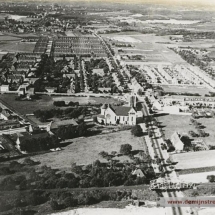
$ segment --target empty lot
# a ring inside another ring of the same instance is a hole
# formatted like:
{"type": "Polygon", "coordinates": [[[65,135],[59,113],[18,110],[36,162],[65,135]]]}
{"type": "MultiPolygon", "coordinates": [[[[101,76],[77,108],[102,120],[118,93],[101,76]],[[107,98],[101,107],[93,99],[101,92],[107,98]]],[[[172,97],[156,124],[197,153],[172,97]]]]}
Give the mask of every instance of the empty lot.
{"type": "MultiPolygon", "coordinates": [[[[63,170],[69,170],[71,166],[71,163],[75,163],[79,165],[83,165],[92,164],[92,162],[98,159],[102,162],[107,162],[107,160],[102,158],[99,154],[101,151],[105,151],[109,153],[113,151],[119,152],[121,144],[131,144],[133,150],[144,150],[144,146],[141,137],[136,137],[132,136],[130,131],[121,131],[113,133],[100,135],[84,138],[79,138],[73,139],[71,144],[65,147],[62,151],[49,153],[48,154],[38,155],[31,158],[36,161],[40,161],[42,165],[46,165],[55,168],[63,170]]],[[[128,156],[121,156],[115,158],[121,161],[130,160],[128,156]]]]}
{"type": "Polygon", "coordinates": [[[190,122],[190,120],[191,116],[183,115],[164,115],[166,116],[161,116],[157,117],[158,121],[162,123],[160,124],[164,127],[162,129],[164,130],[165,136],[166,138],[170,138],[172,134],[176,131],[180,133],[181,134],[186,135],[191,130],[195,131],[195,127],[190,122]]]}
{"type": "Polygon", "coordinates": [[[215,166],[215,150],[209,150],[211,151],[206,151],[192,152],[177,154],[172,155],[173,160],[176,162],[178,162],[178,164],[176,164],[176,168],[179,169],[188,169],[195,168],[210,167],[215,166]]]}
{"type": "Polygon", "coordinates": [[[215,171],[209,171],[211,172],[206,172],[196,173],[190,174],[180,175],[179,178],[184,181],[188,182],[199,183],[208,183],[208,181],[207,176],[210,175],[215,175],[215,171]]]}
{"type": "Polygon", "coordinates": [[[161,85],[164,91],[166,92],[183,93],[193,93],[193,94],[197,93],[203,96],[204,96],[204,95],[209,93],[209,90],[208,89],[204,87],[194,86],[186,86],[170,85],[161,85]]]}

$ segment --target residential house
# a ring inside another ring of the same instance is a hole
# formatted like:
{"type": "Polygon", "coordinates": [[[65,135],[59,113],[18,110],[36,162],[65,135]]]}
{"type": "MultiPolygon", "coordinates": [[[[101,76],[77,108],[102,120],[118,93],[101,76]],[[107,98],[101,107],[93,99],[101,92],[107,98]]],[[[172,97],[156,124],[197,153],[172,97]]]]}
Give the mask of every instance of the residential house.
{"type": "Polygon", "coordinates": [[[15,128],[19,128],[20,127],[20,123],[16,120],[3,120],[1,121],[0,122],[0,130],[5,130],[15,128]]]}
{"type": "Polygon", "coordinates": [[[8,109],[3,109],[1,113],[0,114],[0,119],[6,120],[10,120],[17,119],[17,115],[13,114],[13,112],[12,112],[8,109]]]}
{"type": "Polygon", "coordinates": [[[0,92],[3,93],[10,91],[9,90],[9,85],[1,85],[0,88],[0,92]]]}
{"type": "Polygon", "coordinates": [[[135,169],[132,173],[132,175],[136,175],[138,177],[142,177],[140,178],[144,177],[144,175],[141,169],[135,169]]]}

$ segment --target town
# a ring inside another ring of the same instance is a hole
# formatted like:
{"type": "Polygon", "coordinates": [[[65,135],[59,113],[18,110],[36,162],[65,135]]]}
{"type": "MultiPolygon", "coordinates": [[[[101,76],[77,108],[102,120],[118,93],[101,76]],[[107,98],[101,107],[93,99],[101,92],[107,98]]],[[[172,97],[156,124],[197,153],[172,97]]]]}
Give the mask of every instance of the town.
{"type": "Polygon", "coordinates": [[[188,6],[183,10],[179,6],[175,8],[166,5],[146,4],[91,2],[12,1],[8,2],[0,1],[0,187],[0,215],[17,214],[60,214],[66,212],[73,214],[82,209],[84,214],[104,214],[102,208],[107,208],[109,214],[127,214],[129,209],[134,214],[189,215],[206,215],[215,213],[213,208],[185,207],[178,206],[170,207],[159,207],[158,199],[165,198],[211,197],[215,195],[215,132],[214,128],[215,118],[215,72],[214,19],[210,18],[215,16],[213,8],[207,8],[196,10],[188,6]],[[151,14],[151,9],[157,12],[151,14]]]}

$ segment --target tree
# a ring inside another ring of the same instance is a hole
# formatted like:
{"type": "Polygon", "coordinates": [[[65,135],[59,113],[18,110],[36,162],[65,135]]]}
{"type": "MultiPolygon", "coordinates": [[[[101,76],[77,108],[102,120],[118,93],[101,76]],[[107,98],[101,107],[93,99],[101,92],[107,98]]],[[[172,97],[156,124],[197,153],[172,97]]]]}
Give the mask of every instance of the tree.
{"type": "Polygon", "coordinates": [[[129,144],[123,144],[122,146],[121,144],[120,153],[121,153],[125,155],[129,155],[130,154],[132,150],[132,146],[129,144]]]}
{"type": "Polygon", "coordinates": [[[151,137],[153,137],[153,133],[150,129],[148,132],[148,136],[151,137]]]}
{"type": "Polygon", "coordinates": [[[77,128],[78,134],[79,136],[83,136],[86,135],[87,131],[87,127],[85,123],[82,123],[78,125],[77,128]]]}
{"type": "Polygon", "coordinates": [[[59,210],[60,208],[58,203],[57,202],[57,201],[52,200],[50,203],[52,209],[55,210],[59,210]]]}
{"type": "Polygon", "coordinates": [[[138,89],[138,90],[137,94],[140,95],[142,95],[143,94],[142,89],[138,89]]]}
{"type": "Polygon", "coordinates": [[[215,182],[215,175],[208,175],[207,178],[209,181],[210,182],[215,182]]]}
{"type": "Polygon", "coordinates": [[[78,202],[77,200],[72,197],[68,197],[70,196],[66,197],[63,201],[63,205],[67,208],[68,207],[73,207],[77,206],[78,202]]]}
{"type": "Polygon", "coordinates": [[[135,125],[131,130],[131,132],[133,135],[138,137],[143,135],[142,128],[141,129],[140,125],[135,125]]]}
{"type": "Polygon", "coordinates": [[[93,122],[97,123],[98,121],[97,120],[97,116],[93,116],[93,122]]]}

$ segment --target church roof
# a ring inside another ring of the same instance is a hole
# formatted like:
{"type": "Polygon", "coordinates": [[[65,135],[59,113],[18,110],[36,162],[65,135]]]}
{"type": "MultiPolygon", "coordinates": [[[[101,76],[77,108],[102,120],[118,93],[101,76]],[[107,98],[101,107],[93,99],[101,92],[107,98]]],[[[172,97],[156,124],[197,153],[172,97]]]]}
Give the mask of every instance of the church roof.
{"type": "Polygon", "coordinates": [[[107,109],[108,105],[105,103],[104,103],[101,108],[103,109],[107,109]]]}
{"type": "Polygon", "coordinates": [[[131,107],[125,106],[110,106],[110,108],[114,111],[117,116],[128,116],[128,113],[131,109],[131,107]]]}

